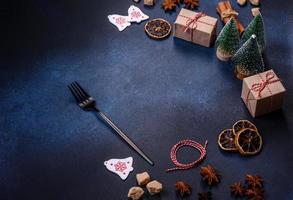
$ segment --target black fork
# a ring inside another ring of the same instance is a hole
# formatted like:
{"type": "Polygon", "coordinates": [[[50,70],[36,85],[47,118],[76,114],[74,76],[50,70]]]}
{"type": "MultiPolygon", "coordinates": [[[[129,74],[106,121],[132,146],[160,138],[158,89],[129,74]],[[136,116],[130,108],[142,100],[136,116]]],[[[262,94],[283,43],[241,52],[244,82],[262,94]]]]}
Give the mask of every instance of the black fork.
{"type": "Polygon", "coordinates": [[[68,85],[68,87],[75,98],[80,108],[81,108],[86,111],[90,111],[95,112],[100,116],[102,120],[108,124],[122,139],[126,142],[141,156],[151,165],[154,165],[153,161],[141,150],[139,148],[134,142],[113,123],[107,116],[96,107],[96,103],[93,97],[92,97],[75,81],[68,85]]]}

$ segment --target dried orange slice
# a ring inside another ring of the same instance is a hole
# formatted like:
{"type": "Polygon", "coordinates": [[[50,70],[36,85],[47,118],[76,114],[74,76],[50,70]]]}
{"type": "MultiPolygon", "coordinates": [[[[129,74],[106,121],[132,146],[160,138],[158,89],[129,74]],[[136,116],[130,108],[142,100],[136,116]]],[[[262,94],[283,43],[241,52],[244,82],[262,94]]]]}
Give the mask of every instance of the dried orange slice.
{"type": "Polygon", "coordinates": [[[255,125],[251,122],[247,120],[240,120],[238,121],[234,124],[232,128],[233,128],[233,133],[236,135],[242,130],[246,128],[249,128],[257,131],[257,129],[255,125]]]}
{"type": "Polygon", "coordinates": [[[221,149],[227,151],[237,151],[238,149],[236,148],[235,141],[235,136],[232,129],[226,129],[224,130],[219,134],[218,139],[218,144],[221,149]]]}
{"type": "Polygon", "coordinates": [[[238,133],[235,138],[235,144],[240,154],[245,155],[253,155],[259,153],[262,147],[262,139],[260,135],[257,130],[252,129],[248,128],[245,128],[238,133]]]}

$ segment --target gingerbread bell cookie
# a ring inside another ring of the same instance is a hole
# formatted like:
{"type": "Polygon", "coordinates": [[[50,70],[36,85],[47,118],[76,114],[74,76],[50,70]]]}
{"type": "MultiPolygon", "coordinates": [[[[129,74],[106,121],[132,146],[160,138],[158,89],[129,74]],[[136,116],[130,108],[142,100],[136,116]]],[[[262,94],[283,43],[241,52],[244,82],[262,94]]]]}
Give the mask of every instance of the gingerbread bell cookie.
{"type": "Polygon", "coordinates": [[[153,39],[162,39],[166,38],[170,35],[172,27],[170,23],[163,19],[159,18],[158,18],[150,21],[145,24],[145,31],[148,36],[153,39]]]}
{"type": "Polygon", "coordinates": [[[133,167],[132,166],[133,162],[133,158],[131,157],[126,157],[128,158],[120,159],[111,159],[104,162],[105,167],[111,172],[115,173],[116,174],[123,180],[125,180],[128,176],[131,171],[133,171],[133,167]]]}

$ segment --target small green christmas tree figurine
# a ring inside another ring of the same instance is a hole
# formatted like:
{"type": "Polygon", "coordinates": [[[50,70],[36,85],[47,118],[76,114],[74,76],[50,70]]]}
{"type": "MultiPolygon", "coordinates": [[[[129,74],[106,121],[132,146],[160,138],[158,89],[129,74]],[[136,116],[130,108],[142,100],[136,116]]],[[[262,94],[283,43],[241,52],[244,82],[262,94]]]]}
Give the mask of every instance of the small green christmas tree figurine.
{"type": "Polygon", "coordinates": [[[226,24],[221,31],[217,38],[216,43],[217,50],[216,54],[219,60],[226,61],[230,59],[236,52],[239,48],[240,38],[235,19],[232,17],[226,24]]]}
{"type": "Polygon", "coordinates": [[[232,59],[232,60],[235,65],[235,74],[237,78],[241,80],[244,78],[264,71],[264,63],[261,52],[259,51],[259,47],[257,42],[257,38],[255,34],[253,34],[243,45],[236,53],[232,59]]]}
{"type": "Polygon", "coordinates": [[[242,36],[241,40],[241,44],[245,43],[251,36],[253,34],[255,34],[257,38],[257,41],[259,45],[260,51],[263,51],[265,47],[265,35],[264,24],[263,19],[260,13],[259,14],[255,16],[255,17],[250,23],[247,27],[245,31],[242,36]]]}

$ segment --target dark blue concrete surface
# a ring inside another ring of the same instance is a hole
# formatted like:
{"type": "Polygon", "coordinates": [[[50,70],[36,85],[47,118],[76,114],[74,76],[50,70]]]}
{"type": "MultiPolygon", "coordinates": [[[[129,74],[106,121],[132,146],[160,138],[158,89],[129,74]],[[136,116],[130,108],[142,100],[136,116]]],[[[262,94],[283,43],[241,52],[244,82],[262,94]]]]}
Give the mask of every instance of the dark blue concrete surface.
{"type": "MultiPolygon", "coordinates": [[[[217,61],[214,48],[207,48],[171,38],[163,41],[152,41],[145,35],[142,24],[134,24],[121,33],[107,21],[107,14],[127,14],[128,7],[132,4],[132,0],[82,1],[52,1],[31,0],[27,1],[8,1],[1,7],[0,94],[0,199],[47,200],[115,200],[126,199],[128,189],[135,184],[135,174],[147,170],[154,179],[160,180],[165,185],[165,192],[160,196],[147,199],[177,200],[173,187],[177,180],[185,180],[193,186],[193,193],[190,199],[197,199],[196,192],[209,189],[200,183],[199,168],[167,174],[163,171],[172,166],[169,156],[170,147],[180,139],[193,139],[203,144],[205,140],[209,141],[206,158],[202,165],[212,164],[222,173],[222,182],[211,190],[216,200],[231,200],[228,185],[243,178],[246,173],[259,174],[265,179],[266,199],[273,200],[293,200],[292,154],[293,136],[293,86],[292,82],[293,70],[292,52],[293,40],[293,4],[289,1],[263,1],[262,9],[267,31],[267,47],[265,53],[266,66],[274,69],[282,79],[287,91],[283,110],[253,120],[240,99],[241,82],[233,77],[233,68],[228,64],[217,61]],[[250,119],[257,125],[264,140],[263,151],[257,156],[245,159],[237,154],[222,153],[217,147],[217,134],[223,129],[231,127],[237,119],[250,119]],[[92,114],[80,111],[65,85],[75,80],[79,81],[97,100],[99,107],[106,113],[141,147],[152,157],[156,164],[153,168],[131,150],[109,129],[92,114]],[[102,163],[109,158],[134,156],[134,170],[124,183],[117,176],[107,171],[102,163]]],[[[138,6],[151,18],[162,17],[173,23],[179,10],[167,15],[160,7],[161,0],[154,8],[144,8],[141,2],[138,6]]],[[[239,18],[245,26],[252,18],[249,5],[240,9],[233,0],[233,4],[240,13],[239,18]]],[[[217,16],[215,10],[216,0],[202,1],[199,8],[212,16],[217,16]]],[[[197,158],[193,150],[185,149],[179,152],[180,161],[191,161],[197,158]]],[[[223,26],[219,22],[218,31],[223,26]]]]}

